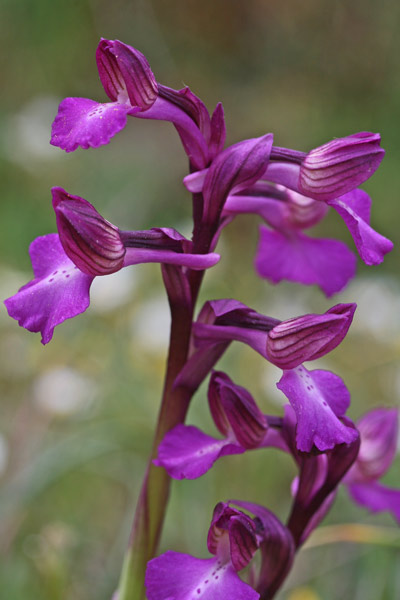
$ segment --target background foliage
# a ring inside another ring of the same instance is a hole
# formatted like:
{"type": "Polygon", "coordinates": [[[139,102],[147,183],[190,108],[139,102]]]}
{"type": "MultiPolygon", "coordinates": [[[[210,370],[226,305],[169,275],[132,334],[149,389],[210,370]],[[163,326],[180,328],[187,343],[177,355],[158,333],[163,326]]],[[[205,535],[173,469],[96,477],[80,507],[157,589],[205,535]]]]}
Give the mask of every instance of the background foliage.
{"type": "MultiPolygon", "coordinates": [[[[272,131],[277,145],[307,150],[330,139],[363,130],[380,131],[387,154],[381,168],[365,187],[373,197],[373,223],[377,230],[395,241],[398,236],[398,166],[400,158],[399,3],[394,0],[317,1],[209,0],[79,0],[1,0],[2,77],[0,163],[2,233],[0,237],[2,298],[12,294],[32,276],[27,249],[32,238],[56,229],[50,202],[50,186],[58,185],[93,202],[106,218],[128,229],[173,225],[187,234],[191,204],[180,180],[186,173],[186,159],[171,124],[132,120],[109,146],[68,155],[48,145],[50,127],[60,100],[67,95],[106,99],[97,75],[94,53],[100,36],[121,40],[138,48],[147,56],[158,80],[172,87],[190,86],[212,110],[218,100],[224,102],[229,143],[272,131]]],[[[0,500],[0,587],[7,600],[29,597],[41,600],[108,600],[115,588],[158,409],[168,332],[168,313],[157,265],[144,265],[95,282],[89,312],[58,327],[53,342],[43,349],[37,335],[27,334],[1,311],[0,500]]],[[[358,280],[346,291],[328,302],[319,291],[288,283],[275,288],[257,280],[252,267],[258,225],[255,218],[241,217],[228,228],[222,240],[223,260],[207,277],[203,298],[231,296],[278,318],[325,309],[337,301],[356,301],[360,306],[347,341],[320,364],[341,374],[352,391],[351,418],[357,418],[372,406],[397,404],[400,390],[400,378],[396,366],[400,345],[398,257],[394,251],[379,269],[359,266],[358,280]]],[[[315,537],[314,548],[304,549],[279,599],[292,600],[351,598],[355,600],[393,600],[400,596],[398,561],[399,536],[393,536],[394,524],[388,515],[371,516],[353,506],[342,493],[324,525],[363,522],[381,527],[365,544],[341,542],[332,544],[315,537]]],[[[221,499],[238,498],[264,503],[285,519],[289,504],[288,489],[295,471],[288,458],[272,450],[227,458],[199,481],[175,483],[162,547],[206,556],[205,536],[214,504],[221,499]]],[[[247,385],[265,411],[280,413],[283,399],[275,388],[277,370],[243,346],[232,347],[223,362],[238,384],[247,385]]],[[[188,420],[213,431],[202,389],[193,404],[188,420]]],[[[338,236],[353,245],[339,218],[332,214],[319,229],[322,236],[338,236]]],[[[399,461],[386,478],[387,484],[399,485],[399,461]]]]}

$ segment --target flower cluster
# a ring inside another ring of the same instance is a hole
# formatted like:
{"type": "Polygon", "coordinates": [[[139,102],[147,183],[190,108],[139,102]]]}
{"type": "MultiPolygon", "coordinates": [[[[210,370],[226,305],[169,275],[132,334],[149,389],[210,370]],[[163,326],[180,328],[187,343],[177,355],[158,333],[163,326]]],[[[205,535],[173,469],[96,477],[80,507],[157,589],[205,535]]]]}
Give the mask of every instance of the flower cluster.
{"type": "MultiPolygon", "coordinates": [[[[400,492],[378,483],[394,458],[397,435],[397,411],[383,408],[370,411],[355,425],[346,415],[351,396],[341,377],[327,370],[309,369],[303,364],[326,355],[340,344],[348,332],[357,305],[337,304],[322,314],[306,314],[283,321],[256,311],[234,299],[208,300],[195,318],[195,306],[204,271],[219,262],[215,249],[222,231],[237,215],[251,213],[263,218],[255,263],[257,274],[275,284],[284,279],[306,285],[317,284],[328,297],[343,289],[356,272],[355,256],[342,241],[311,237],[303,232],[320,222],[332,208],[343,218],[362,260],[369,265],[380,264],[393,244],[370,227],[371,199],[359,186],[376,171],[384,155],[378,134],[363,132],[333,140],[307,153],[274,146],[272,133],[224,147],[226,134],[223,107],[219,103],[212,114],[189,88],[175,90],[158,83],[145,57],[139,51],[119,41],[101,39],[96,54],[100,80],[110,101],[102,104],[87,98],[68,98],[62,101],[53,124],[51,143],[69,152],[105,144],[127,124],[127,117],[170,121],[176,128],[189,161],[189,172],[183,183],[193,196],[193,237],[189,240],[173,229],[161,227],[137,231],[124,230],[106,220],[87,200],[56,187],[51,190],[58,232],[34,239],[29,249],[35,278],[4,302],[10,315],[31,332],[41,332],[43,344],[50,342],[56,325],[85,311],[89,305],[89,291],[93,279],[139,263],[160,263],[171,310],[171,342],[164,394],[156,436],[156,451],[149,464],[131,538],[131,555],[149,560],[146,573],[141,572],[149,600],[226,599],[251,600],[272,598],[289,572],[296,551],[332,506],[339,483],[344,484],[353,500],[373,511],[389,510],[400,522],[400,492]],[[276,447],[292,456],[299,472],[292,486],[292,507],[286,525],[266,508],[240,499],[217,504],[206,539],[212,558],[200,559],[170,551],[154,559],[164,507],[155,507],[149,491],[152,485],[164,504],[170,479],[192,479],[202,476],[223,456],[276,447]],[[231,342],[243,342],[283,371],[277,385],[289,402],[282,416],[263,414],[250,392],[214,367],[231,342]],[[208,398],[210,412],[221,437],[217,439],[184,422],[190,399],[209,375],[208,398]],[[258,550],[260,554],[259,569],[250,563],[258,550]],[[246,567],[245,581],[237,574],[246,567]]],[[[118,592],[118,600],[128,600],[130,580],[125,571],[118,592]]]]}

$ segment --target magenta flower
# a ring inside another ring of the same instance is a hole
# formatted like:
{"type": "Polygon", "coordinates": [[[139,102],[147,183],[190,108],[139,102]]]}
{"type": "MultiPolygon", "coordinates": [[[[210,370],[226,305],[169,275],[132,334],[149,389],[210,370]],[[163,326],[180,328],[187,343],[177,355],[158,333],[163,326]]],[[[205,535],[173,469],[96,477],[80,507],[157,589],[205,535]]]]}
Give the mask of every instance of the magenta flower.
{"type": "Polygon", "coordinates": [[[147,567],[145,582],[148,600],[186,600],[199,597],[209,600],[224,600],[229,597],[239,600],[257,600],[260,596],[271,597],[283,580],[291,566],[294,552],[294,545],[290,533],[269,510],[253,504],[233,501],[256,515],[255,519],[225,503],[219,503],[215,508],[207,539],[208,551],[215,556],[210,559],[199,559],[188,555],[170,551],[150,561],[147,567]],[[262,563],[260,572],[254,587],[257,591],[241,580],[237,573],[249,564],[258,548],[262,553],[262,563]]]}
{"type": "Polygon", "coordinates": [[[53,206],[55,210],[59,235],[51,234],[35,239],[30,246],[30,254],[35,278],[20,289],[18,293],[5,301],[9,315],[17,320],[19,324],[30,331],[42,333],[42,343],[47,344],[51,339],[55,327],[66,319],[71,318],[85,311],[89,305],[89,294],[90,286],[95,276],[108,274],[130,265],[153,262],[176,265],[186,268],[201,270],[213,266],[219,259],[218,254],[191,254],[192,243],[173,229],[163,228],[156,228],[146,231],[122,231],[104,219],[89,202],[77,196],[72,196],[60,188],[53,188],[53,206]]]}
{"type": "MultiPolygon", "coordinates": [[[[328,371],[317,370],[309,372],[301,363],[321,357],[331,351],[343,340],[350,326],[355,309],[355,304],[343,304],[335,306],[322,315],[311,314],[281,322],[258,313],[235,300],[216,300],[205,304],[194,327],[194,342],[201,352],[204,348],[232,340],[240,341],[246,343],[275,365],[283,369],[284,373],[277,386],[288,398],[296,413],[297,419],[297,448],[308,453],[314,444],[321,451],[333,448],[336,444],[351,443],[357,435],[353,429],[345,425],[340,419],[345,413],[350,403],[350,395],[342,380],[336,375],[328,371]]],[[[195,362],[196,358],[194,354],[189,362],[195,362]]]]}
{"type": "Polygon", "coordinates": [[[360,433],[361,445],[356,461],[346,476],[344,482],[352,499],[357,503],[367,508],[373,512],[390,511],[400,524],[400,490],[390,488],[379,483],[379,479],[386,473],[394,459],[397,447],[398,431],[398,410],[379,408],[366,413],[357,423],[357,427],[360,433]]]}
{"type": "Polygon", "coordinates": [[[208,398],[210,410],[217,428],[225,438],[217,439],[207,435],[194,426],[178,425],[167,433],[158,448],[158,458],[153,463],[166,469],[170,477],[177,479],[187,478],[192,479],[197,478],[207,472],[218,459],[224,456],[242,453],[247,450],[259,447],[266,434],[268,426],[266,417],[260,411],[250,393],[244,388],[235,384],[225,373],[214,371],[210,379],[208,394],[208,398]]]}
{"type": "Polygon", "coordinates": [[[175,126],[193,166],[200,169],[206,167],[212,159],[223,147],[225,139],[225,127],[222,108],[219,104],[211,119],[203,103],[187,88],[177,91],[158,84],[144,55],[137,50],[117,40],[101,39],[96,52],[96,58],[100,80],[111,102],[101,103],[85,98],[67,98],[61,102],[58,113],[53,124],[51,143],[69,152],[76,150],[79,146],[83,148],[96,147],[108,143],[113,136],[125,127],[128,115],[143,118],[171,121],[175,126]]]}

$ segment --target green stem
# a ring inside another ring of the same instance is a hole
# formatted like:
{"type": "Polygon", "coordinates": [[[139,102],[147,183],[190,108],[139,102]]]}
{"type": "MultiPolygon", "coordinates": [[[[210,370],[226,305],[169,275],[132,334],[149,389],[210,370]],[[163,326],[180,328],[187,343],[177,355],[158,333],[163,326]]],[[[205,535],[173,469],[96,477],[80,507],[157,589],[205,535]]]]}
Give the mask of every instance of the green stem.
{"type": "Polygon", "coordinates": [[[171,323],[170,342],[164,388],[158,421],[151,454],[139,498],[128,548],[125,558],[118,590],[118,600],[141,600],[145,598],[144,579],[147,562],[155,556],[165,515],[171,481],[165,470],[154,466],[152,462],[157,455],[158,446],[166,432],[178,424],[184,422],[190,400],[190,394],[183,388],[173,388],[173,383],[186,361],[188,353],[192,322],[194,301],[190,305],[172,302],[170,297],[171,317],[171,323]]]}

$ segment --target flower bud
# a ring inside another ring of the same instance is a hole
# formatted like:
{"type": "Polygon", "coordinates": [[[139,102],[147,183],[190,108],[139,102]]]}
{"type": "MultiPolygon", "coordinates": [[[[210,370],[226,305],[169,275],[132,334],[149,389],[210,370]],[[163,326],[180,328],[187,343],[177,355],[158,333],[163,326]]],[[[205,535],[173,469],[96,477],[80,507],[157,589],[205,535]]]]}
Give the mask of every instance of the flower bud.
{"type": "Polygon", "coordinates": [[[340,304],[333,307],[323,314],[310,314],[284,321],[276,325],[267,335],[266,356],[269,361],[282,369],[292,369],[306,361],[317,359],[334,349],[344,338],[350,326],[356,306],[355,304],[340,304]]]}
{"type": "Polygon", "coordinates": [[[141,52],[117,40],[111,40],[101,39],[96,52],[96,58],[100,79],[107,94],[112,101],[121,101],[127,95],[132,106],[137,107],[144,111],[153,105],[158,96],[158,86],[147,60],[141,52]]]}
{"type": "Polygon", "coordinates": [[[70,195],[61,188],[52,188],[53,206],[56,214],[57,226],[61,243],[67,255],[83,273],[94,276],[110,274],[122,268],[126,251],[121,239],[118,228],[103,218],[91,204],[82,198],[70,195]]]}
{"type": "Polygon", "coordinates": [[[368,132],[361,132],[346,137],[333,140],[309,152],[301,163],[298,188],[300,192],[315,199],[324,201],[336,198],[354,189],[364,182],[375,172],[383,158],[385,152],[380,146],[380,135],[368,132]]]}

